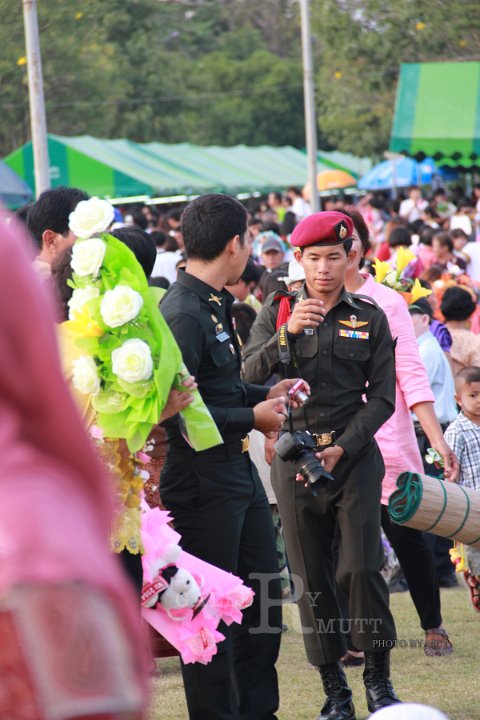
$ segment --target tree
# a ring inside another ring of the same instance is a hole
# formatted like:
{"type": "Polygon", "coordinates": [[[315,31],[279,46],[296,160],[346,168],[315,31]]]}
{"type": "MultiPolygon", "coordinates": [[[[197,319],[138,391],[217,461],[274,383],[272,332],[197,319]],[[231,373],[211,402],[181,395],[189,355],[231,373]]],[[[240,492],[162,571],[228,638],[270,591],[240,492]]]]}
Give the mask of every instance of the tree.
{"type": "MultiPolygon", "coordinates": [[[[103,137],[127,137],[135,141],[188,142],[223,145],[237,143],[305,146],[299,6],[297,0],[86,0],[42,0],[38,4],[49,132],[70,135],[86,133],[103,137]]],[[[477,0],[396,0],[395,4],[380,0],[311,0],[320,144],[361,155],[380,155],[388,146],[400,62],[480,58],[480,16],[477,0]]],[[[2,122],[0,126],[0,156],[9,153],[30,137],[22,10],[20,1],[0,0],[2,17],[0,71],[2,122]]]]}
{"type": "Polygon", "coordinates": [[[321,3],[315,2],[312,23],[316,37],[316,61],[318,85],[319,124],[329,143],[339,149],[361,155],[380,155],[388,146],[400,63],[439,60],[480,59],[480,15],[477,2],[470,0],[414,0],[398,0],[394,3],[385,3],[380,0],[325,0],[321,3]]]}

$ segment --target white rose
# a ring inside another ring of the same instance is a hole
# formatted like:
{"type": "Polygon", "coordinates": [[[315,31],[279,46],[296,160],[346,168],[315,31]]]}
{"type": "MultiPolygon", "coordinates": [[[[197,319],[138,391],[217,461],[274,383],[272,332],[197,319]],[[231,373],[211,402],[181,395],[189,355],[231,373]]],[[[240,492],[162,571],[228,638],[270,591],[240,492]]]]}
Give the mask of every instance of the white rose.
{"type": "Polygon", "coordinates": [[[123,345],[112,352],[112,369],[113,373],[126,382],[133,383],[149,379],[153,371],[153,362],[150,349],[147,343],[139,339],[131,339],[124,342],[123,345]]]}
{"type": "Polygon", "coordinates": [[[74,361],[72,368],[72,381],[74,386],[80,393],[85,394],[96,395],[100,389],[100,379],[98,375],[96,363],[91,356],[82,356],[74,361]]]}
{"type": "Polygon", "coordinates": [[[87,302],[98,297],[99,295],[99,289],[92,286],[88,286],[84,288],[79,288],[74,290],[72,296],[68,302],[69,310],[69,319],[73,319],[74,313],[81,313],[87,302]]]}
{"type": "Polygon", "coordinates": [[[105,324],[110,327],[118,327],[134,319],[140,311],[143,305],[143,299],[141,295],[128,286],[118,285],[116,287],[106,292],[102,299],[100,307],[100,313],[105,324]]]}
{"type": "Polygon", "coordinates": [[[111,224],[114,218],[114,209],[107,201],[93,197],[88,200],[80,201],[73,212],[69,216],[69,226],[71,230],[77,238],[89,238],[98,233],[106,231],[111,224]]]}
{"type": "Polygon", "coordinates": [[[106,246],[105,242],[98,238],[93,238],[86,240],[77,242],[73,245],[72,249],[71,268],[80,276],[86,276],[91,275],[97,277],[103,262],[106,250],[106,246]]]}

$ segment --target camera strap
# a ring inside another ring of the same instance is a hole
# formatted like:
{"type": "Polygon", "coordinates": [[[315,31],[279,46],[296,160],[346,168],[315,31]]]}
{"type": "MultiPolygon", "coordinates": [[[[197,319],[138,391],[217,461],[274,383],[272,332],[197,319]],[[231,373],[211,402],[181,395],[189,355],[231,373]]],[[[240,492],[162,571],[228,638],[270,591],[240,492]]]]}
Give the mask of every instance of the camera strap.
{"type": "MultiPolygon", "coordinates": [[[[278,332],[278,349],[281,373],[285,379],[291,377],[294,370],[298,371],[298,364],[295,351],[288,339],[288,334],[287,330],[288,318],[287,321],[280,325],[277,324],[278,332]]],[[[292,435],[294,431],[293,426],[292,408],[291,402],[288,402],[287,412],[288,416],[289,431],[292,435]]],[[[310,431],[305,405],[302,407],[305,423],[305,428],[310,431]]],[[[288,298],[289,304],[292,298],[288,298]]]]}
{"type": "Polygon", "coordinates": [[[287,327],[287,323],[283,323],[278,330],[278,345],[279,359],[281,366],[282,373],[285,377],[289,377],[291,374],[291,365],[297,363],[292,355],[292,350],[288,338],[287,327]]]}

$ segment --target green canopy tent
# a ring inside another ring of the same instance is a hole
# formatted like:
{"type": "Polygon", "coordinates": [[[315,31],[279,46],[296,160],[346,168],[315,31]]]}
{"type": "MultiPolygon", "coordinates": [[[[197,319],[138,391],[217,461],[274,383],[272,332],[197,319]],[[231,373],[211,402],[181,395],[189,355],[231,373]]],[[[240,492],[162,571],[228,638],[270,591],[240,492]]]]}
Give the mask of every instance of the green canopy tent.
{"type": "MultiPolygon", "coordinates": [[[[104,140],[89,136],[69,137],[49,135],[48,140],[52,186],[65,185],[81,187],[92,195],[114,198],[188,196],[208,192],[223,192],[239,195],[246,195],[284,189],[291,185],[303,186],[307,178],[307,165],[304,153],[292,147],[249,147],[241,145],[231,147],[197,146],[189,143],[167,144],[154,142],[142,144],[122,139],[104,140]]],[[[29,184],[34,183],[33,153],[31,142],[5,157],[5,162],[29,184]]],[[[319,162],[319,170],[324,169],[319,162]]]]}
{"type": "Polygon", "coordinates": [[[431,63],[412,63],[402,64],[397,92],[395,113],[390,145],[392,151],[415,156],[432,156],[443,165],[467,169],[480,166],[480,62],[435,62],[431,63]]]}

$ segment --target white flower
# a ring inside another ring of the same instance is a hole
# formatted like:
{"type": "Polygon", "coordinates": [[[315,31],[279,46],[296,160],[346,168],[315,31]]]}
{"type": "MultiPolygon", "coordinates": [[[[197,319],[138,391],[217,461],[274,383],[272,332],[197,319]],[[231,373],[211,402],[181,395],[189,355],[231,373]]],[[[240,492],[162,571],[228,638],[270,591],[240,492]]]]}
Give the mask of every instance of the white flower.
{"type": "Polygon", "coordinates": [[[134,319],[140,311],[143,305],[143,299],[141,295],[128,286],[118,285],[116,287],[106,292],[102,299],[100,307],[100,313],[105,324],[110,327],[118,327],[134,319]]]}
{"type": "Polygon", "coordinates": [[[78,288],[74,290],[72,296],[68,302],[69,310],[69,319],[73,319],[74,315],[81,313],[87,302],[98,297],[99,295],[99,289],[93,286],[88,286],[84,288],[78,288]]]}
{"type": "Polygon", "coordinates": [[[91,275],[97,277],[103,262],[106,250],[106,246],[105,242],[98,238],[92,238],[84,241],[78,241],[73,245],[72,250],[71,266],[75,273],[81,276],[86,276],[91,275]]]}
{"type": "Polygon", "coordinates": [[[74,361],[72,368],[72,381],[74,386],[80,393],[85,394],[96,395],[100,389],[100,379],[98,375],[96,363],[91,356],[81,356],[74,361]]]}
{"type": "Polygon", "coordinates": [[[149,379],[153,371],[153,362],[150,348],[147,343],[139,339],[131,339],[126,341],[118,348],[112,352],[112,369],[113,373],[126,382],[133,383],[149,379]]]}
{"type": "Polygon", "coordinates": [[[107,201],[93,197],[88,200],[80,201],[73,212],[69,216],[69,226],[71,230],[77,238],[89,238],[96,234],[106,231],[112,223],[114,216],[114,209],[107,201]]]}

